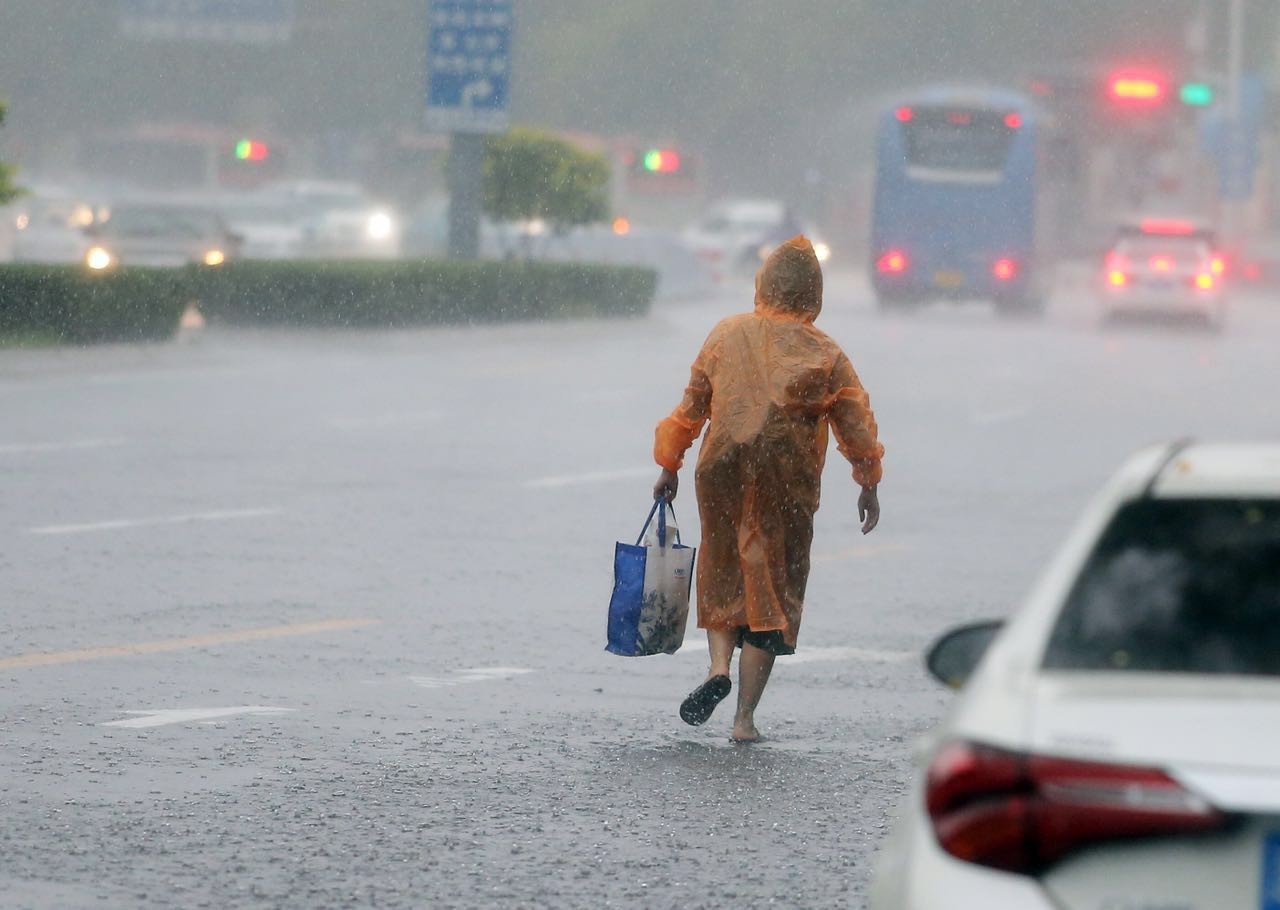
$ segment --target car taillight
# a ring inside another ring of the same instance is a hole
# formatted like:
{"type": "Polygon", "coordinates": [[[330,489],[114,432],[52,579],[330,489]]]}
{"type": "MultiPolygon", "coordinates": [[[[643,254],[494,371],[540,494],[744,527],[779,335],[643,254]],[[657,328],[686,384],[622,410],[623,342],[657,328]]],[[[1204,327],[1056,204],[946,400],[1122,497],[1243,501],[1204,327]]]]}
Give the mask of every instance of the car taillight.
{"type": "Polygon", "coordinates": [[[1128,282],[1128,274],[1129,264],[1127,258],[1120,254],[1112,252],[1107,255],[1104,266],[1108,284],[1114,287],[1124,287],[1128,282]]]}
{"type": "Polygon", "coordinates": [[[1226,270],[1226,265],[1224,257],[1215,255],[1210,260],[1210,270],[1213,275],[1220,276],[1224,275],[1226,270]]]}
{"type": "Polygon", "coordinates": [[[1196,275],[1194,279],[1194,284],[1197,289],[1203,291],[1208,291],[1213,290],[1216,282],[1213,274],[1205,272],[1196,275]]]}
{"type": "Polygon", "coordinates": [[[900,274],[906,272],[908,265],[908,259],[905,253],[899,250],[888,250],[877,259],[876,267],[879,272],[887,274],[900,274]]]}
{"type": "Polygon", "coordinates": [[[997,280],[1004,281],[1009,281],[1015,278],[1017,274],[1017,264],[1013,259],[1005,258],[1000,258],[992,265],[992,274],[997,280]]]}
{"type": "Polygon", "coordinates": [[[927,772],[926,804],[938,842],[947,853],[963,861],[1015,873],[1036,875],[1077,850],[1108,841],[1179,835],[1219,830],[1228,824],[1229,818],[1159,769],[1029,755],[968,742],[953,742],[941,748],[927,772]]]}

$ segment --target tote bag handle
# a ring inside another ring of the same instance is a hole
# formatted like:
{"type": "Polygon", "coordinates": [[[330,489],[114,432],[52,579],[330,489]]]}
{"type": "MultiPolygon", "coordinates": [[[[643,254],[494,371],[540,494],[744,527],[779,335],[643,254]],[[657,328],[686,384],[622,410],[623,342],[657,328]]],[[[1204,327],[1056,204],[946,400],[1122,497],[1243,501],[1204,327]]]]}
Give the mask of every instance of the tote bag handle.
{"type": "MultiPolygon", "coordinates": [[[[675,519],[674,507],[663,498],[657,498],[654,502],[653,506],[640,533],[637,538],[636,545],[640,545],[656,513],[658,520],[658,539],[660,546],[666,546],[667,527],[666,516],[667,509],[671,510],[672,519],[675,519]]],[[[681,545],[680,534],[677,526],[675,537],[675,545],[681,545]]]]}

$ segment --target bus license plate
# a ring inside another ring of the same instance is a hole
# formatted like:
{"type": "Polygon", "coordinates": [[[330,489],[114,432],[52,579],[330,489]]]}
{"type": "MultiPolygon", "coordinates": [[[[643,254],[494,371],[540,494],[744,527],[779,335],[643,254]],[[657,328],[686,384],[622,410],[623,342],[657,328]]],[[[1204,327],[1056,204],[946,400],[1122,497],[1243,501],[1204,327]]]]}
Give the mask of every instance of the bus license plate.
{"type": "Polygon", "coordinates": [[[963,286],[966,282],[965,274],[960,271],[937,271],[934,277],[935,285],[942,288],[958,288],[963,286]]]}

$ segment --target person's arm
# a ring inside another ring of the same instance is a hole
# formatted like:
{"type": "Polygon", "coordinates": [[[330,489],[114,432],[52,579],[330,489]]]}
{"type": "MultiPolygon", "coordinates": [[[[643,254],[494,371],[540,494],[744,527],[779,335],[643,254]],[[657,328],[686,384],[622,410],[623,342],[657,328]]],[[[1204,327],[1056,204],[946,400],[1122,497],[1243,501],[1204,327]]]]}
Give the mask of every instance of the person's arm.
{"type": "Polygon", "coordinates": [[[654,487],[654,497],[673,501],[678,491],[678,471],[682,467],[684,454],[700,434],[710,414],[712,387],[709,371],[714,354],[713,340],[709,338],[691,369],[690,381],[680,405],[667,417],[658,424],[655,433],[654,458],[662,471],[654,487]]]}
{"type": "Polygon", "coordinates": [[[853,467],[853,478],[863,488],[858,501],[859,515],[864,535],[875,529],[879,519],[878,485],[882,477],[882,463],[884,448],[878,439],[878,429],[868,396],[856,374],[848,357],[840,353],[833,371],[829,390],[832,396],[829,418],[840,451],[853,467]]]}

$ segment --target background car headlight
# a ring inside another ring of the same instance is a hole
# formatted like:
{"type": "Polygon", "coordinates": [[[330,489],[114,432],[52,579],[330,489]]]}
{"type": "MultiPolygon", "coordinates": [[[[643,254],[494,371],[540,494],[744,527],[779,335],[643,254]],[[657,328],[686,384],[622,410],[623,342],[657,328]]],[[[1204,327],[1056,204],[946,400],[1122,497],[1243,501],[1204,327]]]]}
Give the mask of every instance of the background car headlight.
{"type": "Polygon", "coordinates": [[[90,269],[100,271],[111,267],[115,262],[114,258],[109,251],[99,246],[94,246],[87,252],[85,262],[90,269]]]}
{"type": "Polygon", "coordinates": [[[814,250],[816,257],[820,263],[825,263],[830,259],[831,251],[829,245],[823,242],[818,242],[814,244],[814,250]]]}
{"type": "Polygon", "coordinates": [[[366,227],[367,236],[371,239],[380,241],[390,239],[395,230],[395,222],[391,215],[383,210],[374,213],[369,217],[366,227]]]}
{"type": "Polygon", "coordinates": [[[224,252],[219,249],[211,249],[203,256],[203,261],[206,266],[217,266],[223,264],[226,259],[224,252]]]}

